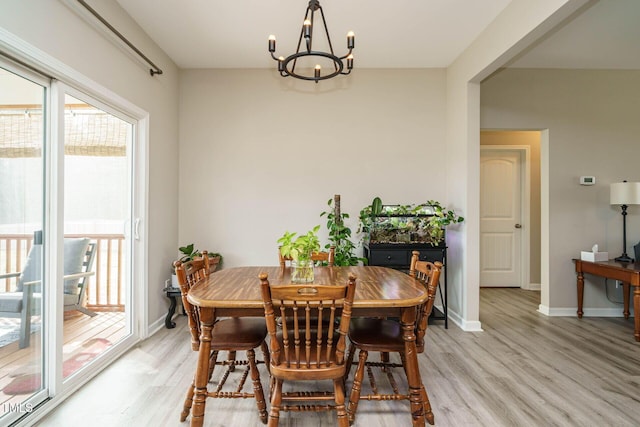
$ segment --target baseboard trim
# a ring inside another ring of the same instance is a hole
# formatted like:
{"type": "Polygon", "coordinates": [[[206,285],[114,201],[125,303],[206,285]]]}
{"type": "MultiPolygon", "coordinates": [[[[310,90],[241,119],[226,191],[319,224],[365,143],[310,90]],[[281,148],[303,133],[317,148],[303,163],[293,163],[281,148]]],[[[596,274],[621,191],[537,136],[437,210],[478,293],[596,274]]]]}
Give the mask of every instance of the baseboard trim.
{"type": "Polygon", "coordinates": [[[449,317],[448,315],[449,320],[456,325],[461,329],[466,332],[482,332],[483,330],[481,326],[481,321],[466,321],[463,319],[456,313],[449,310],[449,317]]]}
{"type": "MultiPolygon", "coordinates": [[[[583,317],[624,317],[622,313],[622,308],[584,308],[583,311],[584,312],[583,317]]],[[[540,305],[537,311],[551,317],[577,317],[577,307],[555,308],[550,308],[546,306],[540,305]]],[[[633,309],[630,309],[631,312],[630,316],[633,317],[633,309]]]]}

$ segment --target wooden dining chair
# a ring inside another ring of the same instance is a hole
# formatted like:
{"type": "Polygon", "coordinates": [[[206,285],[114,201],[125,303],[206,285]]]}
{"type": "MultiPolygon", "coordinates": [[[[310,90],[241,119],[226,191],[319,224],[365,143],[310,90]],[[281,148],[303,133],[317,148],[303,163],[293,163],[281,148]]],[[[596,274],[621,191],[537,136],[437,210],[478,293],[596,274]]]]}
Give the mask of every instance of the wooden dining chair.
{"type": "MultiPolygon", "coordinates": [[[[350,346],[346,364],[346,377],[350,369],[356,349],[359,349],[359,360],[354,379],[352,385],[347,409],[350,422],[354,421],[359,401],[364,400],[384,401],[393,400],[410,400],[410,392],[402,393],[397,385],[397,381],[393,377],[392,368],[402,368],[406,378],[405,353],[405,346],[401,322],[396,319],[374,318],[357,318],[352,320],[349,333],[350,346]],[[373,372],[374,367],[382,368],[391,386],[393,393],[380,395],[373,372]],[[371,394],[361,395],[363,377],[366,368],[372,392],[371,394]],[[381,356],[380,362],[368,362],[368,352],[380,352],[381,356]],[[394,363],[388,358],[388,353],[398,353],[402,364],[394,363]]],[[[424,339],[428,324],[427,321],[433,307],[439,278],[442,266],[440,262],[433,263],[419,260],[419,252],[413,250],[409,274],[422,282],[427,289],[428,296],[425,302],[417,308],[417,316],[414,330],[417,352],[421,354],[424,350],[424,339]]],[[[434,418],[425,388],[421,384],[421,390],[425,419],[433,426],[434,418]]]]}
{"type": "Polygon", "coordinates": [[[271,404],[268,427],[278,426],[281,411],[317,411],[336,410],[339,427],[348,427],[349,423],[345,405],[344,382],[346,340],[355,292],[356,278],[352,273],[345,285],[335,285],[293,284],[274,286],[269,285],[267,273],[259,275],[260,280],[271,353],[271,404]],[[282,392],[283,382],[333,380],[333,391],[298,391],[282,392]],[[288,322],[284,321],[280,329],[276,323],[276,314],[284,319],[292,318],[293,330],[287,327],[288,322]],[[333,327],[341,309],[340,319],[338,328],[333,327]],[[330,320],[326,326],[322,325],[325,317],[330,320]]]}
{"type": "MultiPolygon", "coordinates": [[[[311,260],[314,261],[314,264],[319,265],[334,266],[335,250],[335,246],[331,246],[328,251],[323,251],[313,252],[311,256],[311,260]]],[[[284,257],[281,253],[278,247],[279,263],[282,270],[287,266],[287,262],[293,260],[289,257],[284,257]]]]}
{"type": "MultiPolygon", "coordinates": [[[[225,318],[215,322],[212,330],[211,347],[211,353],[209,359],[209,379],[211,379],[215,366],[224,366],[226,369],[214,390],[207,390],[207,398],[255,398],[260,418],[263,423],[267,422],[266,404],[257,364],[265,363],[269,370],[269,352],[265,341],[267,334],[265,322],[263,318],[225,318]],[[245,369],[234,391],[222,391],[230,373],[238,366],[244,366],[245,369]],[[249,373],[253,384],[253,393],[242,392],[249,373]],[[236,351],[246,351],[247,360],[236,360],[236,351]],[[220,351],[229,351],[229,357],[223,361],[218,361],[218,355],[220,351]],[[264,360],[256,360],[254,349],[260,347],[262,351],[264,360]]],[[[184,309],[188,316],[192,350],[199,351],[201,334],[199,314],[198,308],[194,306],[188,301],[187,296],[190,289],[208,278],[211,271],[206,253],[202,256],[186,262],[176,261],[174,265],[180,287],[184,309]]],[[[190,413],[195,391],[195,378],[188,390],[180,418],[181,422],[186,420],[190,413]]]]}

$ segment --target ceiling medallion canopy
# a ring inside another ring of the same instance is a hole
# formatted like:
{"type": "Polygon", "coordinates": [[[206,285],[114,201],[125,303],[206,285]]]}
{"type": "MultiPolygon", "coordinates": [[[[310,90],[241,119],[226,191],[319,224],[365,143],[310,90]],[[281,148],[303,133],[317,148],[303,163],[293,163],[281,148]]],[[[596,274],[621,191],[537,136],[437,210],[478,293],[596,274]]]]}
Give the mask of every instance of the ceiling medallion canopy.
{"type": "Polygon", "coordinates": [[[276,49],[276,39],[274,35],[269,35],[268,45],[272,58],[278,62],[278,70],[283,77],[291,76],[299,79],[316,81],[329,79],[341,74],[346,75],[350,74],[353,67],[354,34],[351,30],[347,35],[347,43],[348,53],[341,57],[337,57],[334,53],[324,14],[318,0],[310,0],[306,9],[305,15],[297,46],[296,52],[286,57],[276,57],[274,53],[276,49]],[[326,38],[326,46],[329,48],[324,51],[313,50],[314,30],[318,25],[323,25],[326,38]],[[315,67],[296,67],[298,60],[309,60],[320,61],[328,64],[330,72],[323,74],[322,66],[316,62],[315,67]],[[314,20],[318,11],[322,22],[317,24],[314,20]],[[304,46],[301,45],[304,38],[304,46]],[[346,58],[346,67],[344,62],[346,58]]]}

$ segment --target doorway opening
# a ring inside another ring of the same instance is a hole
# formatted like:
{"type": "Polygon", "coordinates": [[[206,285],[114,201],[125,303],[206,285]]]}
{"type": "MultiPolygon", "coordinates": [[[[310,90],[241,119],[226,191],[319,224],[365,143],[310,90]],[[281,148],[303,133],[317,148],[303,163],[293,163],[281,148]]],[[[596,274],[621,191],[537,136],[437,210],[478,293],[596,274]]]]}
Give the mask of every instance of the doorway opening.
{"type": "Polygon", "coordinates": [[[481,154],[480,177],[480,287],[513,287],[537,291],[541,290],[541,150],[541,131],[519,130],[482,130],[480,136],[480,148],[481,154]]]}

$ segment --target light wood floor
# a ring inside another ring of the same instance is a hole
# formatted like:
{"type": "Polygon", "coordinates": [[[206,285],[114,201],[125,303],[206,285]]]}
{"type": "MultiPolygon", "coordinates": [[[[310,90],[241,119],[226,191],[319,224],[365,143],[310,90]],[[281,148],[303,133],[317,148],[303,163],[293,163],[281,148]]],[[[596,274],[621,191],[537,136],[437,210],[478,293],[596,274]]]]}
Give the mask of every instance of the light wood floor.
{"type": "MultiPolygon", "coordinates": [[[[640,344],[633,341],[633,320],[602,318],[550,318],[535,312],[539,302],[539,293],[514,289],[481,289],[481,319],[485,331],[477,333],[462,332],[452,323],[446,331],[441,321],[429,326],[426,353],[420,356],[420,368],[435,415],[436,426],[640,426],[640,344]]],[[[177,329],[163,330],[124,356],[40,422],[39,426],[185,426],[178,419],[187,387],[191,381],[196,358],[190,347],[185,318],[179,316],[177,329]]],[[[208,399],[205,426],[260,426],[253,400],[216,400],[208,399]]],[[[411,425],[407,402],[378,403],[361,401],[354,425],[371,427],[411,425]]],[[[283,414],[280,426],[335,426],[333,414],[283,414]]],[[[266,371],[262,370],[264,387],[267,383],[266,371]]]]}

